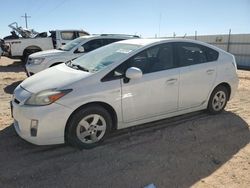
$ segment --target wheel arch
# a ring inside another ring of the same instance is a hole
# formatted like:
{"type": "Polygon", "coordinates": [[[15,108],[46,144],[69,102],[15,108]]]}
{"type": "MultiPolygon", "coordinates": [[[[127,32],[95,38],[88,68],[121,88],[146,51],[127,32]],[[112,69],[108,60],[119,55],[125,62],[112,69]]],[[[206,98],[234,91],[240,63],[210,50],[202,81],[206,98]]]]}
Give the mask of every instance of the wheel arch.
{"type": "Polygon", "coordinates": [[[39,46],[33,45],[26,47],[23,51],[23,55],[26,51],[31,50],[37,50],[42,51],[42,50],[39,46]]]}
{"type": "Polygon", "coordinates": [[[214,88],[212,91],[213,93],[214,89],[215,89],[220,86],[223,86],[227,89],[228,93],[228,101],[230,99],[231,95],[231,88],[230,84],[226,82],[223,82],[219,84],[215,87],[214,88]]]}
{"type": "Polygon", "coordinates": [[[65,136],[68,128],[69,122],[75,113],[84,108],[88,108],[86,107],[93,105],[98,105],[102,107],[110,113],[112,121],[112,125],[111,130],[116,130],[117,128],[117,114],[113,107],[110,105],[104,102],[98,101],[94,102],[90,102],[83,105],[82,105],[72,112],[69,117],[66,123],[65,130],[65,136]]]}

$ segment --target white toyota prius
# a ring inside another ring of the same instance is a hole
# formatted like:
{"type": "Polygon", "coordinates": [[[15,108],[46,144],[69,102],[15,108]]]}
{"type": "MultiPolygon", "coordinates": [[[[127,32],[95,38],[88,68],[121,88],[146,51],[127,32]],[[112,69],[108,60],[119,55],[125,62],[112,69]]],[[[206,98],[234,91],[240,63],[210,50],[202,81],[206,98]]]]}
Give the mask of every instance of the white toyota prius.
{"type": "Polygon", "coordinates": [[[237,70],[234,56],[222,50],[208,44],[196,41],[184,39],[134,39],[117,42],[100,48],[72,61],[58,65],[27,78],[15,89],[13,99],[11,103],[15,129],[19,136],[33,144],[42,145],[57,144],[66,142],[81,148],[91,148],[102,142],[111,131],[196,111],[205,109],[212,114],[220,113],[225,107],[227,103],[235,94],[238,84],[237,70]]]}

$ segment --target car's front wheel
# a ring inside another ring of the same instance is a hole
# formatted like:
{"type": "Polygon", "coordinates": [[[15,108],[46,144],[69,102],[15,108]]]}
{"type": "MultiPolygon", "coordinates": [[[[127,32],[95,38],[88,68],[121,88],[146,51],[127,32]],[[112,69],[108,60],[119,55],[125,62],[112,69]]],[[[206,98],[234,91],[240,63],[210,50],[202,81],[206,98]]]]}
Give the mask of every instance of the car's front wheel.
{"type": "Polygon", "coordinates": [[[76,112],[72,117],[68,123],[66,131],[66,141],[75,146],[79,148],[83,148],[87,149],[92,148],[96,146],[101,142],[105,139],[104,138],[108,135],[112,126],[112,120],[110,115],[107,110],[102,107],[103,106],[96,105],[92,105],[84,108],[76,112]]]}
{"type": "Polygon", "coordinates": [[[229,95],[227,88],[221,85],[221,86],[216,87],[212,93],[209,100],[208,107],[208,112],[212,114],[217,114],[221,112],[225,107],[227,103],[229,95]]]}

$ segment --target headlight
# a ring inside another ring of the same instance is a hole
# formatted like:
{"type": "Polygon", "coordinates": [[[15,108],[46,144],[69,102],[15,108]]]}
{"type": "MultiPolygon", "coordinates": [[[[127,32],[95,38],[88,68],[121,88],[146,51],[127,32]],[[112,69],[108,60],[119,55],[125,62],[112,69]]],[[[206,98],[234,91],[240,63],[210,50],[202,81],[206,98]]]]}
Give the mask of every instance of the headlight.
{"type": "Polygon", "coordinates": [[[45,59],[46,58],[33,58],[35,59],[31,59],[29,63],[31,64],[38,65],[42,63],[45,59]]]}
{"type": "Polygon", "coordinates": [[[48,105],[56,101],[65,95],[72,91],[72,89],[62,90],[58,90],[53,89],[49,90],[45,90],[40,92],[36,94],[33,94],[30,98],[29,97],[25,103],[26,105],[30,105],[39,106],[48,105]]]}

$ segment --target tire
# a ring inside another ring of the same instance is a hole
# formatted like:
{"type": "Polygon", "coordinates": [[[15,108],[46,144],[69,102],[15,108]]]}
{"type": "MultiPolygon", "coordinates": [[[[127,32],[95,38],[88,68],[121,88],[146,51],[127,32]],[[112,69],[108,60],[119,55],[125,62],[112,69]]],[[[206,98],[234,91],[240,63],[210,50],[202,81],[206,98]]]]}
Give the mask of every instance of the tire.
{"type": "Polygon", "coordinates": [[[104,140],[109,133],[111,129],[112,125],[112,119],[110,115],[106,109],[99,105],[91,105],[79,110],[74,113],[68,122],[67,125],[65,133],[65,138],[66,142],[80,149],[90,149],[97,146],[98,145],[104,140]]]}
{"type": "Polygon", "coordinates": [[[30,55],[37,52],[41,51],[41,49],[26,49],[25,51],[24,49],[23,56],[22,55],[21,59],[23,63],[23,65],[25,65],[28,59],[29,55],[30,55]]]}
{"type": "Polygon", "coordinates": [[[29,55],[27,50],[26,49],[23,53],[23,56],[21,58],[22,64],[25,65],[29,55]]]}
{"type": "Polygon", "coordinates": [[[221,85],[222,86],[217,86],[213,91],[210,97],[207,109],[210,114],[218,114],[223,111],[227,103],[229,95],[227,88],[221,85]]]}
{"type": "Polygon", "coordinates": [[[25,57],[24,64],[25,66],[26,62],[27,64],[28,58],[31,53],[28,52],[26,53],[24,59],[25,57]]]}

